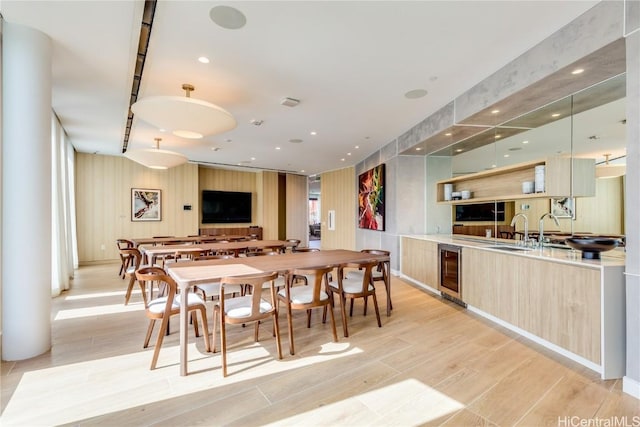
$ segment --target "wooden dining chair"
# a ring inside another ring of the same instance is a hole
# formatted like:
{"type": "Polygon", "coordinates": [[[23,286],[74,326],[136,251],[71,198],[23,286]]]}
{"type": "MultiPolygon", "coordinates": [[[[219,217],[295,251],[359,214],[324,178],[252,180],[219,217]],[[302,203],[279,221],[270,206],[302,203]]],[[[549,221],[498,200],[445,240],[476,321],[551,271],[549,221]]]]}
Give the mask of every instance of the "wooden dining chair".
{"type": "MultiPolygon", "coordinates": [[[[380,281],[384,283],[385,289],[388,295],[390,293],[389,284],[390,277],[389,266],[388,262],[379,262],[375,269],[372,270],[372,280],[375,282],[380,281]]],[[[359,252],[366,253],[376,255],[390,256],[390,251],[381,249],[363,249],[359,252]]],[[[389,296],[389,309],[393,309],[390,294],[389,296]]],[[[353,300],[351,300],[351,304],[350,313],[352,313],[353,305],[353,300]]]]}
{"type": "Polygon", "coordinates": [[[294,252],[301,242],[301,240],[297,239],[287,239],[287,245],[285,248],[285,250],[287,246],[289,248],[290,252],[294,252]]]}
{"type": "MultiPolygon", "coordinates": [[[[164,331],[168,330],[170,316],[179,315],[182,302],[177,292],[177,284],[171,277],[167,275],[163,269],[159,267],[145,267],[136,271],[136,277],[144,295],[147,292],[145,288],[148,283],[161,282],[166,286],[167,291],[164,296],[153,299],[145,300],[145,313],[150,322],[146,334],[143,348],[147,348],[149,344],[156,320],[161,320],[161,327],[159,331],[150,368],[152,370],[156,368],[157,361],[164,337],[164,331]]],[[[190,313],[199,312],[202,321],[205,343],[205,348],[207,352],[211,351],[211,346],[208,328],[208,323],[206,315],[206,307],[202,297],[192,292],[188,292],[187,308],[190,313]]],[[[200,337],[197,316],[191,315],[192,321],[196,337],[200,337]]]]}
{"type": "Polygon", "coordinates": [[[220,289],[219,300],[214,307],[213,334],[214,338],[213,352],[216,352],[216,341],[215,336],[218,323],[220,327],[223,377],[227,376],[227,341],[226,330],[228,324],[244,325],[255,323],[254,332],[254,341],[259,342],[259,326],[261,321],[272,318],[274,326],[274,333],[276,340],[276,345],[279,359],[282,359],[282,355],[275,289],[273,282],[278,276],[277,272],[256,275],[224,277],[220,282],[220,289]],[[232,298],[227,298],[225,294],[228,286],[244,286],[248,288],[244,296],[232,298]],[[264,299],[262,289],[265,284],[269,284],[269,300],[264,299]]]}
{"type": "Polygon", "coordinates": [[[344,336],[349,337],[348,330],[346,312],[346,299],[350,299],[351,303],[350,316],[352,316],[353,300],[356,298],[363,298],[365,307],[364,314],[366,315],[367,300],[370,295],[373,300],[378,326],[381,327],[381,323],[375,288],[373,280],[372,271],[378,264],[378,260],[371,260],[367,261],[357,262],[343,264],[338,268],[337,279],[329,282],[328,288],[332,295],[337,294],[340,299],[341,312],[343,325],[344,336]]]}
{"type": "Polygon", "coordinates": [[[125,239],[117,239],[116,242],[119,253],[121,264],[120,269],[118,274],[123,280],[126,276],[126,271],[130,264],[132,260],[130,257],[124,255],[120,250],[123,249],[127,249],[135,247],[135,245],[132,241],[125,239]]]}
{"type": "MultiPolygon", "coordinates": [[[[198,284],[194,286],[194,291],[200,294],[204,300],[210,299],[212,300],[218,298],[220,291],[220,281],[213,281],[210,282],[198,284]]],[[[231,259],[236,258],[232,255],[201,255],[193,259],[199,261],[215,259],[231,259]]],[[[236,295],[244,295],[244,288],[240,285],[237,286],[228,286],[226,290],[229,294],[236,295]]]]}
{"type": "Polygon", "coordinates": [[[289,336],[290,354],[294,355],[295,350],[294,343],[292,310],[305,310],[307,313],[307,327],[310,328],[312,310],[318,308],[324,308],[323,319],[323,323],[326,323],[326,311],[329,311],[334,342],[338,342],[335,321],[333,310],[333,303],[329,296],[328,281],[328,275],[334,268],[330,266],[325,267],[294,269],[288,273],[288,283],[286,287],[278,292],[278,301],[282,301],[286,304],[287,312],[289,336]],[[308,286],[292,286],[293,278],[299,276],[306,276],[308,281],[308,286]]]}
{"type": "MultiPolygon", "coordinates": [[[[125,275],[129,280],[125,296],[125,305],[128,304],[134,287],[137,280],[136,273],[140,268],[149,267],[151,265],[143,265],[141,252],[136,248],[128,248],[119,250],[122,257],[128,257],[130,260],[128,267],[125,271],[125,275]]],[[[148,296],[145,292],[142,295],[143,301],[145,301],[153,296],[153,287],[150,287],[148,296]]],[[[160,266],[156,265],[154,266],[158,267],[160,266]]]]}

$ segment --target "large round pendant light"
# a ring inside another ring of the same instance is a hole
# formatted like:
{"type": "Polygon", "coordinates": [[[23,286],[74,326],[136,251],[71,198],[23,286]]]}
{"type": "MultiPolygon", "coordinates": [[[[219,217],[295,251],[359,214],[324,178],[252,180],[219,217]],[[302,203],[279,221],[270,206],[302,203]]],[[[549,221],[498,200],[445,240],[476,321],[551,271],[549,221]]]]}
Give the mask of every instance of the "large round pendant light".
{"type": "Polygon", "coordinates": [[[223,108],[205,101],[191,98],[189,93],[195,89],[191,84],[183,84],[182,88],[186,91],[186,96],[154,96],[141,99],[131,106],[132,112],[142,120],[160,129],[164,129],[178,136],[191,139],[197,139],[207,135],[219,134],[235,128],[237,123],[233,116],[223,108]]]}
{"type": "Polygon", "coordinates": [[[124,155],[131,160],[149,168],[156,169],[168,169],[188,162],[188,158],[180,153],[166,150],[162,150],[159,148],[160,138],[155,138],[156,144],[156,149],[144,149],[127,151],[124,155]]]}

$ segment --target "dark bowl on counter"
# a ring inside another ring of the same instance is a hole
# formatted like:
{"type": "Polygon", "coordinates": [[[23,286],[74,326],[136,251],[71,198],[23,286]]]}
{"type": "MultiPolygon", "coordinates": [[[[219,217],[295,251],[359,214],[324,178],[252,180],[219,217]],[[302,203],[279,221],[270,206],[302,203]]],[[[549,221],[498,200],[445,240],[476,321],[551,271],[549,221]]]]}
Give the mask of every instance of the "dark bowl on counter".
{"type": "Polygon", "coordinates": [[[582,251],[582,258],[589,259],[600,259],[600,253],[611,250],[617,247],[619,243],[618,239],[604,237],[590,236],[574,236],[566,238],[565,243],[572,248],[582,251]]]}

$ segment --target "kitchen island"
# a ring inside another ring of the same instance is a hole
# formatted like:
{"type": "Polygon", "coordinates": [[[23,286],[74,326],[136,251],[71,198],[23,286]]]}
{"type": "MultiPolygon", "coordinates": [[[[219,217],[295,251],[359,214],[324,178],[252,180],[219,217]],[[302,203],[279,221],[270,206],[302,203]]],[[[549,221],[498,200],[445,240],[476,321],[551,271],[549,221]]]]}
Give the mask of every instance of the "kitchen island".
{"type": "Polygon", "coordinates": [[[621,378],[625,370],[625,324],[624,251],[620,249],[603,253],[600,260],[582,259],[579,251],[550,247],[538,249],[515,248],[513,241],[454,235],[419,235],[401,237],[401,277],[419,285],[431,292],[439,295],[438,244],[454,245],[461,248],[460,271],[460,300],[466,304],[469,310],[510,329],[599,373],[604,379],[621,378]]]}

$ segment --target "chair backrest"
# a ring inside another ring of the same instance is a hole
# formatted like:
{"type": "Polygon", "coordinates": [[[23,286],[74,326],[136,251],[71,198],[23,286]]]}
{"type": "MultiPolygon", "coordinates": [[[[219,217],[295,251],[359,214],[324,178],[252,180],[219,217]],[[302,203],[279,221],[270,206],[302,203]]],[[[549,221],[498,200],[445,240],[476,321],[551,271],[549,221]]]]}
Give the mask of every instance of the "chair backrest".
{"type": "Polygon", "coordinates": [[[136,247],[132,241],[125,239],[117,239],[116,241],[118,249],[123,249],[136,247]]]}
{"type": "MultiPolygon", "coordinates": [[[[249,312],[243,311],[236,313],[228,313],[229,317],[240,318],[244,321],[249,322],[265,318],[271,311],[265,312],[261,310],[262,295],[263,283],[272,282],[279,276],[277,272],[252,275],[236,276],[223,277],[220,282],[220,289],[219,302],[222,313],[225,313],[225,286],[246,286],[247,290],[245,296],[251,295],[251,306],[249,312]]],[[[274,309],[275,305],[275,291],[273,286],[271,286],[271,308],[274,309]]]]}
{"type": "Polygon", "coordinates": [[[366,291],[369,285],[373,284],[372,269],[378,265],[378,260],[368,260],[366,261],[352,262],[343,264],[339,266],[338,273],[338,281],[341,285],[343,279],[346,275],[348,278],[348,270],[357,270],[363,273],[362,280],[362,292],[366,291]]]}
{"type": "Polygon", "coordinates": [[[359,252],[366,253],[377,255],[383,255],[388,256],[390,255],[390,251],[379,249],[364,249],[359,252]]]}
{"type": "MultiPolygon", "coordinates": [[[[156,281],[165,283],[167,287],[166,291],[167,301],[165,312],[170,311],[173,304],[173,301],[178,289],[176,282],[160,267],[145,267],[137,270],[135,274],[138,281],[142,289],[143,294],[146,294],[146,282],[152,282],[156,281]]],[[[148,308],[148,302],[145,298],[145,308],[148,308]]]]}
{"type": "Polygon", "coordinates": [[[313,252],[321,250],[317,248],[301,247],[297,247],[293,249],[293,252],[313,252]]]}
{"type": "Polygon", "coordinates": [[[129,264],[134,267],[137,271],[141,264],[142,256],[140,251],[136,248],[131,247],[129,248],[120,249],[119,251],[121,257],[129,257],[133,259],[133,262],[129,264]]]}
{"type": "Polygon", "coordinates": [[[320,294],[323,286],[328,294],[328,274],[333,271],[333,266],[322,266],[324,267],[306,268],[300,268],[294,269],[289,273],[293,276],[305,276],[307,279],[307,286],[313,286],[313,296],[312,303],[313,305],[317,304],[321,301],[320,294]],[[311,284],[309,283],[309,279],[313,279],[311,284]]]}

